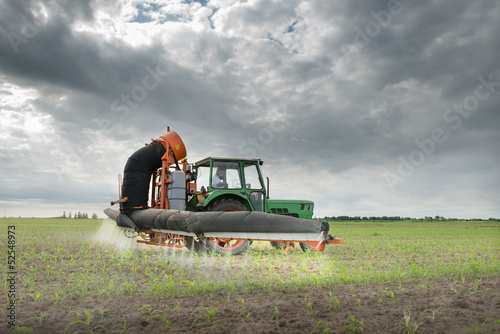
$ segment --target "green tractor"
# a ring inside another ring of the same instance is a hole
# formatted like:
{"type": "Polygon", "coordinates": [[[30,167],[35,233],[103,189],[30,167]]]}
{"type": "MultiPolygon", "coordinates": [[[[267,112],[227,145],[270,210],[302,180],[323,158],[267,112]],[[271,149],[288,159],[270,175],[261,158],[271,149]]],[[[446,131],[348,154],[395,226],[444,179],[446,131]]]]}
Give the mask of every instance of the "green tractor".
{"type": "MultiPolygon", "coordinates": [[[[314,202],[305,200],[277,200],[269,199],[269,179],[264,183],[260,167],[264,163],[259,159],[238,159],[210,157],[199,161],[193,165],[193,179],[196,184],[197,193],[188,201],[186,209],[190,211],[258,211],[307,219],[313,219],[314,202]]],[[[201,251],[206,249],[221,253],[239,254],[249,248],[251,241],[247,240],[217,241],[200,242],[191,237],[188,241],[195,250],[201,251]]],[[[271,241],[272,246],[279,249],[285,249],[287,243],[278,241],[271,241]]],[[[299,243],[303,250],[316,251],[307,243],[299,243]]]]}
{"type": "Polygon", "coordinates": [[[118,227],[136,237],[140,237],[137,242],[153,245],[181,248],[186,247],[194,251],[235,255],[243,253],[253,241],[269,241],[274,248],[284,249],[285,255],[290,247],[298,243],[304,251],[322,252],[327,244],[342,244],[344,239],[338,239],[329,233],[329,226],[328,222],[312,220],[314,203],[310,201],[298,200],[269,200],[269,179],[265,185],[260,168],[263,163],[258,159],[206,158],[194,164],[188,163],[186,159],[187,154],[185,146],[178,134],[167,128],[167,133],[133,153],[128,159],[124,169],[123,180],[119,175],[119,199],[110,205],[120,204],[119,211],[108,208],[104,210],[107,216],[116,221],[118,227]]]}

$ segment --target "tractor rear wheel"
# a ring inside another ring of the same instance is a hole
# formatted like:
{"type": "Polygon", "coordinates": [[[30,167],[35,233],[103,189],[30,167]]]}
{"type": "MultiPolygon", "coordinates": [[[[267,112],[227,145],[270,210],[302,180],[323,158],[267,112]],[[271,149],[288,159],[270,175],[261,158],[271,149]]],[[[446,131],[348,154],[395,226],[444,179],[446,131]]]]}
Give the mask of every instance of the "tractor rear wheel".
{"type": "MultiPolygon", "coordinates": [[[[239,255],[248,250],[250,246],[250,242],[246,240],[214,239],[216,240],[208,241],[206,243],[206,247],[209,252],[227,255],[239,255]]],[[[247,207],[242,203],[236,200],[232,199],[223,199],[216,201],[209,206],[208,211],[248,211],[247,207]]]]}

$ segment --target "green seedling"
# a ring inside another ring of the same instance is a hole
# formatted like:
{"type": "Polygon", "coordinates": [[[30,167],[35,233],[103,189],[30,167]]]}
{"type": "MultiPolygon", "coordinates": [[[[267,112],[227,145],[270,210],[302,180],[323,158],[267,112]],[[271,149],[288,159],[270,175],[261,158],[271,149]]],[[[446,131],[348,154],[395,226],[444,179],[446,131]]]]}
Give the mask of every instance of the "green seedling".
{"type": "Polygon", "coordinates": [[[124,286],[125,291],[127,291],[128,292],[130,296],[132,296],[134,295],[134,291],[136,291],[138,287],[135,281],[129,281],[131,282],[126,282],[124,286]]]}
{"type": "Polygon", "coordinates": [[[114,329],[112,328],[117,328],[121,329],[123,334],[125,334],[129,331],[134,329],[136,327],[131,327],[127,328],[126,321],[127,320],[124,320],[124,324],[122,325],[116,325],[111,328],[114,329]]]}
{"type": "Polygon", "coordinates": [[[32,328],[30,328],[22,326],[18,327],[19,326],[14,326],[14,327],[12,331],[13,334],[32,334],[34,333],[32,328]]]}
{"type": "Polygon", "coordinates": [[[339,299],[335,296],[332,295],[332,292],[330,292],[328,293],[330,297],[328,310],[331,312],[332,311],[339,312],[341,309],[340,303],[339,299]]]}
{"type": "Polygon", "coordinates": [[[250,316],[251,312],[246,313],[248,314],[241,313],[243,314],[239,314],[237,318],[241,318],[240,317],[242,318],[241,321],[248,321],[252,318],[250,316]]]}
{"type": "Polygon", "coordinates": [[[476,325],[475,329],[474,327],[469,327],[468,330],[469,330],[475,334],[478,334],[479,332],[479,326],[476,321],[476,325]]]}
{"type": "MultiPolygon", "coordinates": [[[[206,312],[207,312],[206,316],[200,316],[198,317],[192,322],[191,327],[194,327],[195,323],[200,319],[202,319],[206,322],[204,323],[210,324],[215,321],[215,316],[217,312],[217,308],[214,307],[209,309],[205,307],[206,312]]],[[[215,327],[215,322],[214,325],[215,327]]]]}
{"type": "Polygon", "coordinates": [[[399,299],[394,297],[396,296],[395,295],[393,291],[387,291],[387,288],[386,291],[386,296],[388,296],[392,299],[393,303],[393,304],[398,305],[399,303],[399,299]]]}
{"type": "Polygon", "coordinates": [[[100,315],[100,319],[103,320],[104,320],[104,319],[107,315],[109,311],[108,310],[104,310],[99,308],[98,310],[100,315]]]}
{"type": "Polygon", "coordinates": [[[434,310],[430,309],[428,309],[424,310],[422,313],[422,317],[427,317],[433,320],[437,319],[439,310],[443,309],[443,307],[440,307],[434,310]]]}
{"type": "Polygon", "coordinates": [[[312,309],[312,305],[309,301],[306,306],[306,309],[304,311],[309,315],[311,314],[313,307],[312,309]]]}
{"type": "Polygon", "coordinates": [[[325,334],[329,334],[330,332],[330,331],[329,327],[327,323],[321,320],[319,320],[317,324],[317,326],[321,325],[321,324],[323,325],[323,329],[322,333],[325,334]]]}
{"type": "Polygon", "coordinates": [[[52,294],[52,298],[54,305],[55,306],[56,306],[62,301],[66,298],[67,294],[62,291],[56,291],[52,294]]]}
{"type": "Polygon", "coordinates": [[[35,306],[38,306],[38,303],[43,299],[42,296],[41,292],[37,291],[36,293],[30,295],[33,299],[35,303],[35,306]]]}
{"type": "Polygon", "coordinates": [[[466,295],[468,295],[471,291],[475,291],[476,293],[480,291],[480,287],[481,279],[477,279],[472,287],[469,289],[468,290],[465,294],[466,295]]]}
{"type": "Polygon", "coordinates": [[[374,292],[374,293],[371,294],[375,295],[378,299],[378,305],[381,306],[383,302],[383,295],[380,295],[374,292]]]}
{"type": "Polygon", "coordinates": [[[363,331],[364,325],[363,320],[357,321],[354,316],[350,315],[347,318],[348,325],[343,329],[342,333],[350,332],[355,333],[363,333],[363,331]]]}
{"type": "Polygon", "coordinates": [[[62,246],[56,249],[56,253],[58,258],[60,257],[61,253],[64,249],[64,246],[62,246]]]}
{"type": "Polygon", "coordinates": [[[490,319],[486,319],[483,323],[484,324],[492,323],[491,324],[492,327],[496,325],[494,324],[499,324],[500,326],[500,319],[488,318],[490,319]]]}
{"type": "Polygon", "coordinates": [[[167,330],[171,323],[167,318],[167,316],[165,312],[159,311],[155,311],[159,313],[159,314],[154,315],[154,318],[157,318],[161,320],[162,321],[162,325],[156,328],[153,332],[155,332],[158,330],[163,329],[167,330]]]}
{"type": "Polygon", "coordinates": [[[243,298],[237,298],[236,301],[240,302],[242,306],[242,308],[245,308],[245,302],[243,298]]]}
{"type": "Polygon", "coordinates": [[[52,273],[51,267],[49,263],[44,269],[45,275],[45,279],[49,279],[52,273]]]}
{"type": "Polygon", "coordinates": [[[34,318],[39,322],[37,323],[42,323],[44,319],[45,319],[49,316],[46,313],[40,312],[40,315],[37,317],[34,318]]]}
{"type": "Polygon", "coordinates": [[[480,333],[484,331],[481,331],[481,330],[484,325],[488,325],[489,322],[491,327],[491,329],[486,333],[498,333],[498,331],[493,330],[493,328],[496,324],[500,324],[500,319],[488,318],[490,319],[486,319],[480,326],[476,321],[476,327],[470,327],[467,329],[474,333],[480,333]]]}
{"type": "Polygon", "coordinates": [[[422,324],[417,323],[417,322],[412,320],[410,312],[407,315],[404,311],[404,316],[402,320],[402,325],[401,332],[404,334],[415,334],[420,326],[422,324]]]}
{"type": "Polygon", "coordinates": [[[130,269],[134,276],[138,275],[137,274],[137,263],[135,262],[133,262],[130,267],[130,269]]]}
{"type": "Polygon", "coordinates": [[[333,298],[334,299],[330,300],[329,311],[333,310],[335,312],[339,312],[341,309],[341,307],[339,299],[337,297],[333,297],[333,298]]]}
{"type": "Polygon", "coordinates": [[[278,320],[280,316],[280,313],[278,307],[274,307],[274,314],[273,319],[278,320]]]}
{"type": "MultiPolygon", "coordinates": [[[[86,329],[85,333],[89,333],[88,334],[92,333],[98,329],[102,329],[105,331],[107,331],[104,325],[92,326],[90,323],[92,319],[92,317],[90,313],[87,309],[83,309],[83,314],[85,317],[85,319],[80,319],[81,314],[77,311],[73,311],[69,313],[75,313],[75,317],[73,321],[67,325],[64,331],[65,334],[69,329],[75,325],[80,324],[85,325],[86,329]]],[[[74,332],[76,331],[72,331],[71,333],[76,333],[81,331],[74,332]]]]}
{"type": "Polygon", "coordinates": [[[80,300],[82,303],[85,299],[87,295],[88,291],[87,285],[85,284],[84,284],[79,288],[81,289],[75,289],[74,293],[75,292],[80,298],[80,300]]]}
{"type": "Polygon", "coordinates": [[[139,307],[139,311],[144,310],[146,310],[149,316],[151,316],[145,321],[149,321],[154,315],[154,312],[152,306],[148,304],[145,304],[147,305],[143,305],[140,309],[139,307]]]}

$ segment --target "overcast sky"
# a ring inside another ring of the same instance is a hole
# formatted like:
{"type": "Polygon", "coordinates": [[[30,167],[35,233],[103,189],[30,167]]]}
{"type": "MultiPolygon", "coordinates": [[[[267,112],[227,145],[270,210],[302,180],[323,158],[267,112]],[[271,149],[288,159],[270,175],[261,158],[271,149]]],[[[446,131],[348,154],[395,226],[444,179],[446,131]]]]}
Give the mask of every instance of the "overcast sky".
{"type": "Polygon", "coordinates": [[[0,0],[0,216],[57,216],[69,211],[102,212],[118,195],[117,177],[132,153],[170,128],[184,138],[190,163],[209,156],[257,157],[264,160],[263,173],[271,179],[271,198],[314,200],[316,216],[436,216],[467,218],[500,217],[500,1],[451,0],[255,1],[216,0],[206,1],[168,1],[0,0]]]}

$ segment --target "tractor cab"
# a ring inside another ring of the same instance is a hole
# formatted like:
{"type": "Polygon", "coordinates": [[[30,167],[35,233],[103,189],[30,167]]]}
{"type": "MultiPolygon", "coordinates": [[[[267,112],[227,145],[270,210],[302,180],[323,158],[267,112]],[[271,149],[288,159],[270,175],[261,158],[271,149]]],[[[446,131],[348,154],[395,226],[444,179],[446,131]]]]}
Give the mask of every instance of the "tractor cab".
{"type": "Polygon", "coordinates": [[[264,163],[259,159],[242,159],[209,157],[195,163],[193,167],[197,191],[196,196],[192,196],[187,205],[187,210],[194,211],[258,211],[307,219],[313,219],[314,202],[305,200],[291,200],[269,199],[269,183],[265,186],[260,167],[264,163]]]}
{"type": "Polygon", "coordinates": [[[259,166],[264,163],[259,159],[246,159],[216,158],[210,157],[194,163],[194,172],[196,176],[196,188],[199,192],[188,202],[188,209],[193,210],[212,210],[216,203],[223,201],[227,203],[233,203],[227,208],[222,210],[237,210],[235,206],[239,206],[241,210],[256,211],[266,211],[266,190],[260,170],[259,166]]]}

